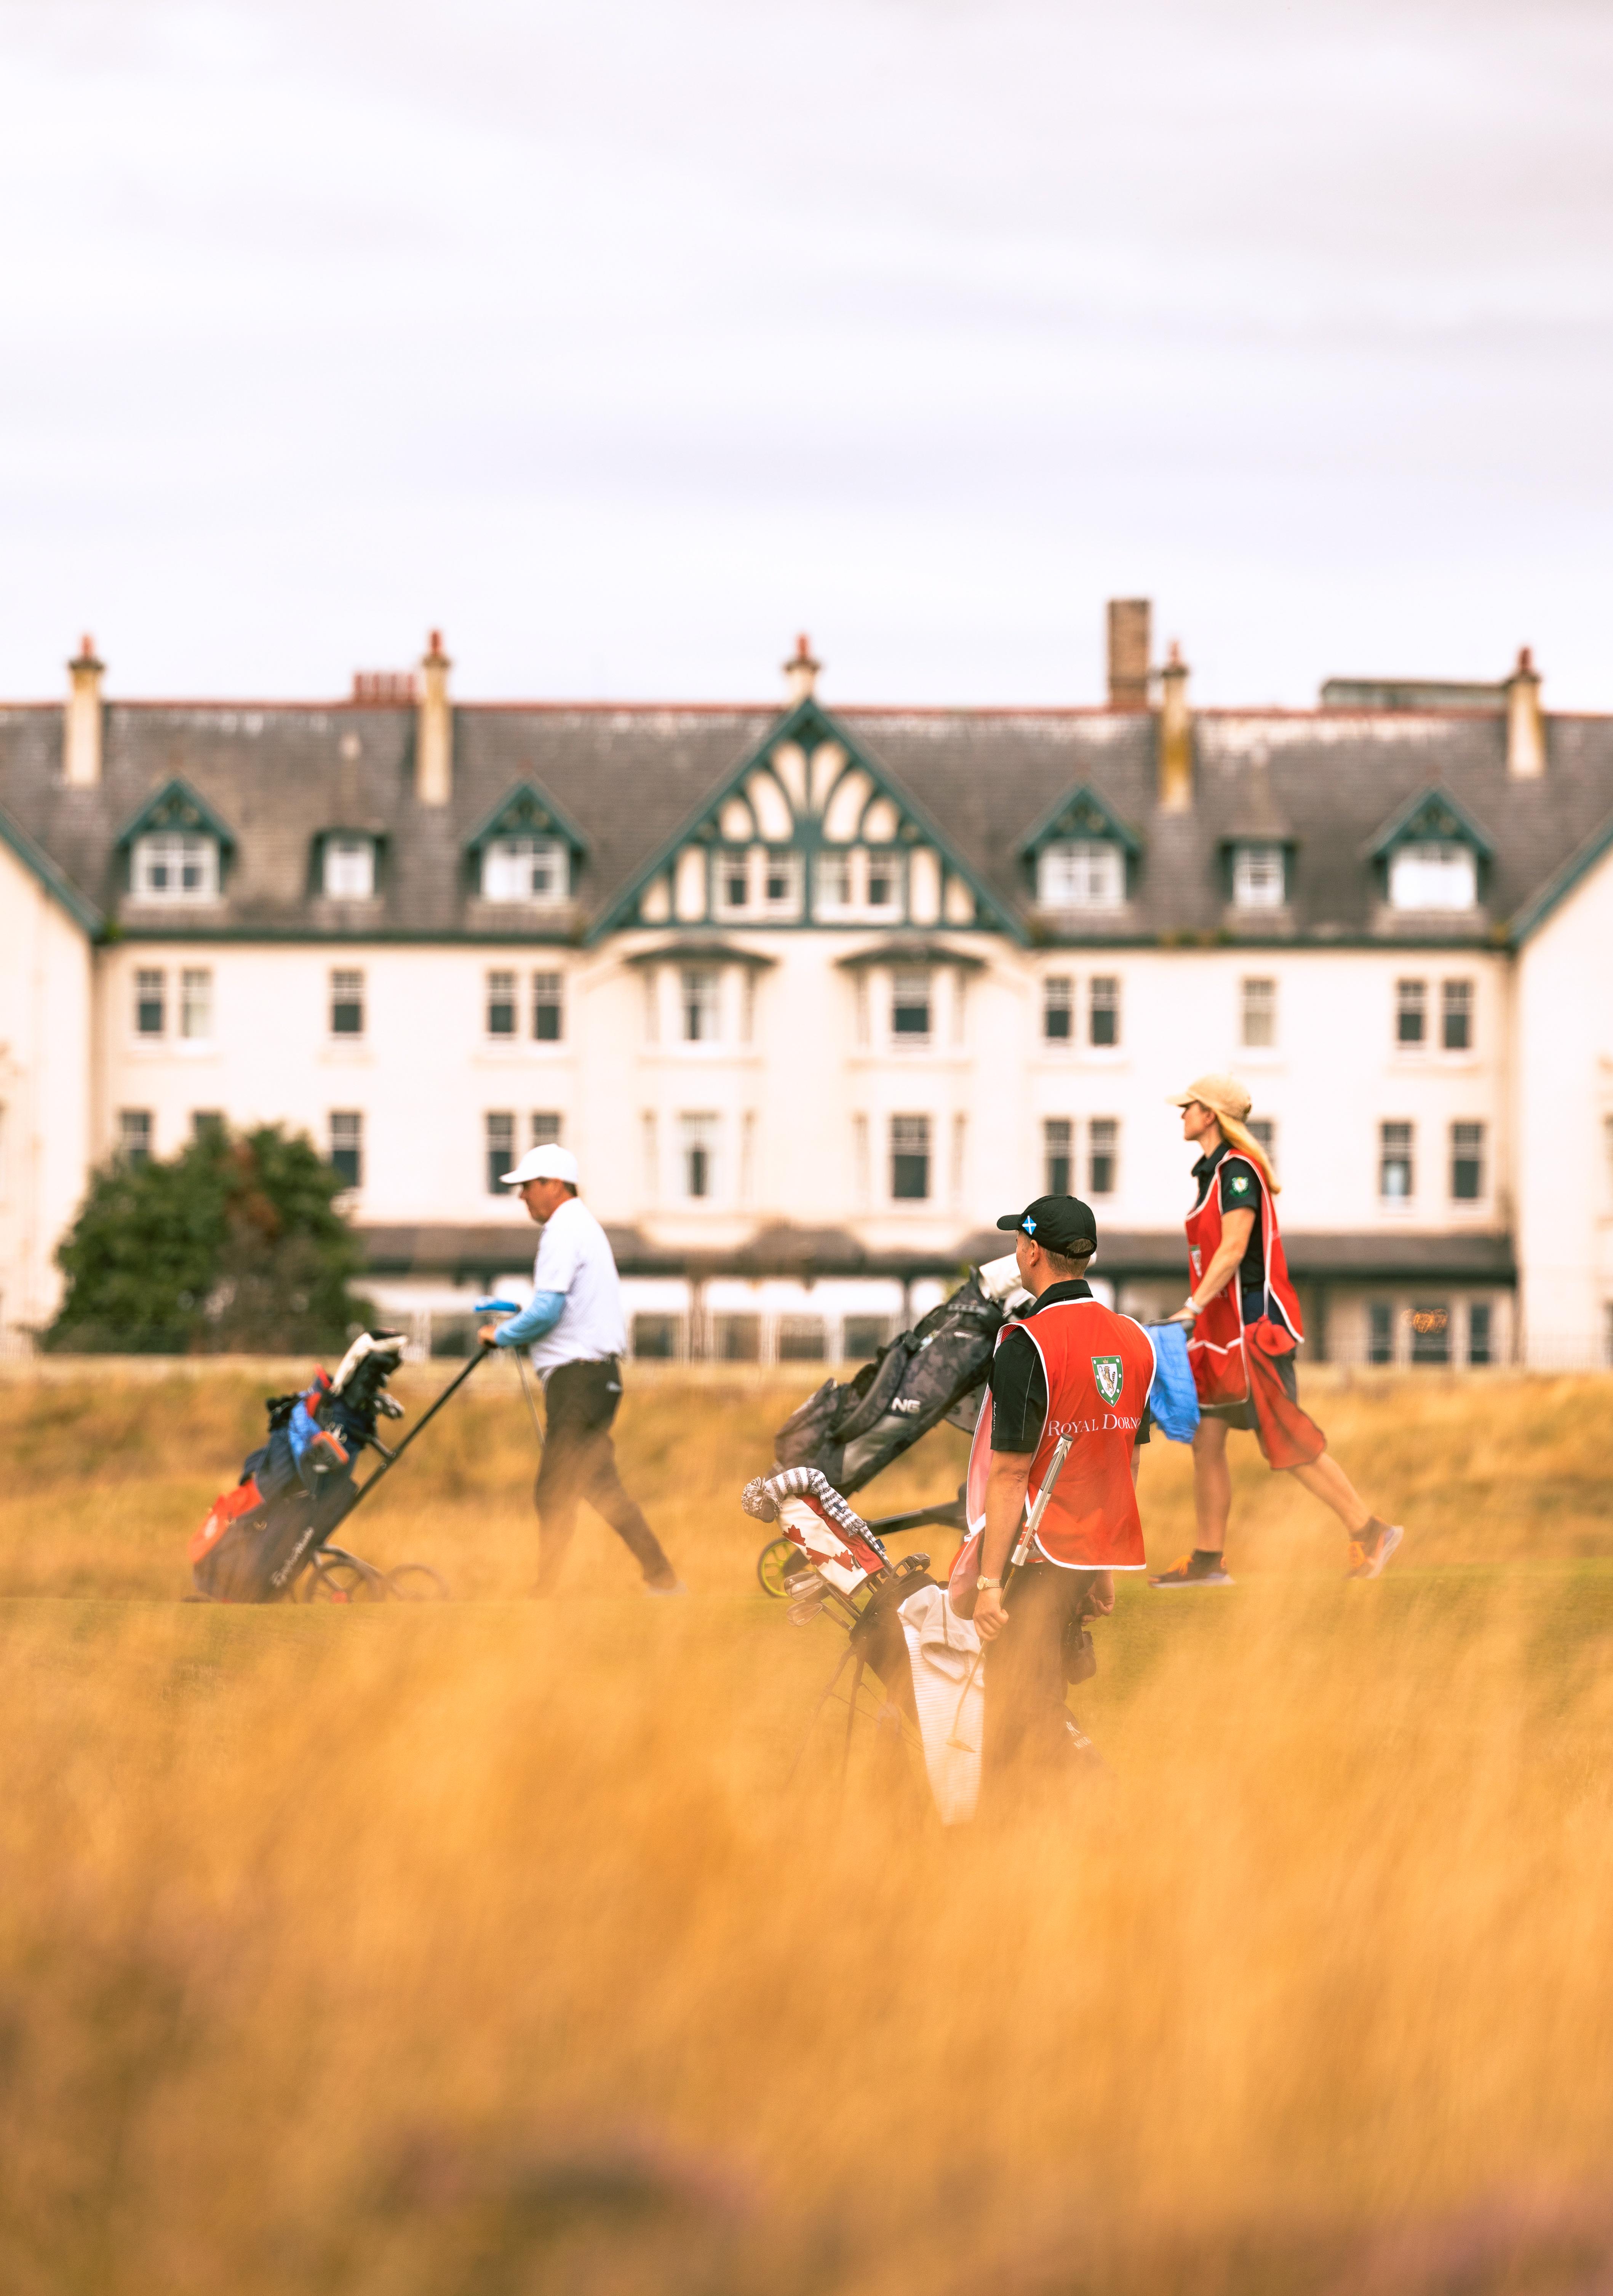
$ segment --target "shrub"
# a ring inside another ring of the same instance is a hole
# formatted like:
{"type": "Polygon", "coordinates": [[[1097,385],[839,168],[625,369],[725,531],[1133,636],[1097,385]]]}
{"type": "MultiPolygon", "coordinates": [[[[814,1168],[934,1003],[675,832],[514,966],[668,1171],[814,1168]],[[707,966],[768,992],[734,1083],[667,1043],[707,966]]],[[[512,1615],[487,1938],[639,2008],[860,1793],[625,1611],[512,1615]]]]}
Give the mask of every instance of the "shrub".
{"type": "Polygon", "coordinates": [[[306,1138],[273,1125],[239,1135],[211,1126],[172,1160],[132,1166],[117,1160],[96,1173],[77,1221],[56,1251],[68,1284],[61,1309],[43,1341],[51,1349],[137,1353],[300,1352],[337,1348],[373,1311],[348,1290],[362,1262],[362,1247],[333,1202],[344,1182],[306,1138]]]}

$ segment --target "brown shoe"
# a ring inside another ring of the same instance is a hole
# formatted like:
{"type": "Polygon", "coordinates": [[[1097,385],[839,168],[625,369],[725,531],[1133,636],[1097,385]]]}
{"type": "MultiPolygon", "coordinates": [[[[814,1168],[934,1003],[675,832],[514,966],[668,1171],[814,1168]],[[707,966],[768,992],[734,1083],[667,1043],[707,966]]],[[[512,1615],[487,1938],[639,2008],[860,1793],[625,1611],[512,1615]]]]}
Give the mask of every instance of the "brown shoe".
{"type": "Polygon", "coordinates": [[[1380,1577],[1404,1539],[1404,1531],[1402,1526],[1383,1525],[1371,1542],[1351,1539],[1349,1550],[1349,1565],[1346,1578],[1353,1579],[1372,1579],[1380,1577]]]}

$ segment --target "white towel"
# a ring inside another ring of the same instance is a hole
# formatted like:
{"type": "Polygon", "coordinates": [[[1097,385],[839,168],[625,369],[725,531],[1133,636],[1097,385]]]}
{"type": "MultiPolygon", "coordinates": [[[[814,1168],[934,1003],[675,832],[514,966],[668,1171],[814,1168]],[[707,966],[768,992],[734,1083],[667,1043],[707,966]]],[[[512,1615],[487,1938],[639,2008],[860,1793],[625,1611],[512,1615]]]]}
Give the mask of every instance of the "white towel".
{"type": "Polygon", "coordinates": [[[932,1794],[942,1822],[949,1825],[971,1820],[978,1797],[984,1708],[984,1659],[975,1625],[955,1616],[945,1589],[926,1584],[903,1602],[899,1612],[909,1654],[916,1710],[932,1794]]]}

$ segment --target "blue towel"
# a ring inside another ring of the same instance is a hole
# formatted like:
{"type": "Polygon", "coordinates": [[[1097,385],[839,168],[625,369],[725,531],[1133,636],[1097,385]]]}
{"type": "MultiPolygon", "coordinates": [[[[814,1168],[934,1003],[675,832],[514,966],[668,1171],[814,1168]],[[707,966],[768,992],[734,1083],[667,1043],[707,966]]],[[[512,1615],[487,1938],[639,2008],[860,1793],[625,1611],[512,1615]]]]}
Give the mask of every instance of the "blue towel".
{"type": "Polygon", "coordinates": [[[1200,1414],[1195,1383],[1187,1352],[1187,1332],[1181,1324],[1166,1324],[1147,1327],[1155,1355],[1156,1371],[1149,1398],[1154,1422],[1168,1439],[1190,1443],[1199,1425],[1200,1414]]]}

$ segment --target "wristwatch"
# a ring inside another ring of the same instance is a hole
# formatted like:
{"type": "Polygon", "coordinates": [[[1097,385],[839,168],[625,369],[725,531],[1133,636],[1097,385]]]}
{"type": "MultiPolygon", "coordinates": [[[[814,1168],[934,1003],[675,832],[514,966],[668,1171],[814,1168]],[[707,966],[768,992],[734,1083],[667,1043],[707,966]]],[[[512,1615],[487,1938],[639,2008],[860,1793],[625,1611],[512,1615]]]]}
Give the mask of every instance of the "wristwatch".
{"type": "Polygon", "coordinates": [[[983,1575],[977,1578],[977,1590],[984,1590],[991,1588],[1001,1588],[1001,1578],[983,1575]]]}

